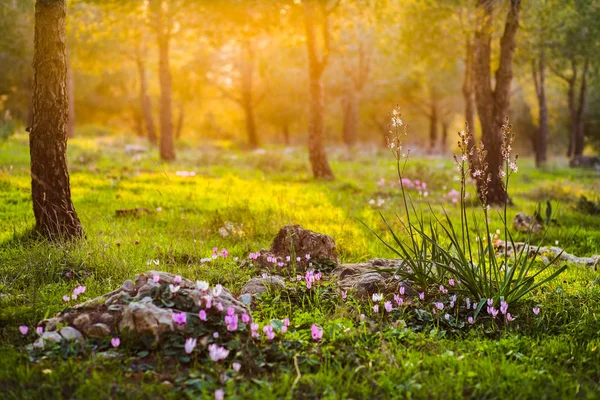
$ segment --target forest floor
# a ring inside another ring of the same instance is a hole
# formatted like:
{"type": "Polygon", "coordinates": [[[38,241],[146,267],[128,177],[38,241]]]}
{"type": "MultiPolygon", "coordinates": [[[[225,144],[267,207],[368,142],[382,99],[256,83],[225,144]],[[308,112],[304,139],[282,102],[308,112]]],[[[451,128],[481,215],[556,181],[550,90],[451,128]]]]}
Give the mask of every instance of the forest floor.
{"type": "MultiPolygon", "coordinates": [[[[153,268],[225,286],[236,295],[246,281],[260,272],[244,263],[250,253],[268,247],[281,226],[294,223],[335,238],[341,262],[358,262],[378,257],[396,258],[360,221],[387,237],[379,212],[391,218],[401,211],[394,160],[389,151],[353,152],[337,149],[330,156],[337,179],[332,182],[313,182],[304,149],[275,148],[252,152],[211,148],[181,148],[175,164],[158,163],[156,150],[139,155],[125,154],[125,141],[113,138],[76,138],[68,141],[73,203],[86,231],[86,239],[72,244],[54,245],[30,238],[34,222],[31,201],[27,137],[19,134],[0,146],[0,398],[14,399],[215,398],[215,391],[223,388],[226,398],[280,399],[285,398],[537,398],[600,398],[600,271],[592,267],[571,265],[559,278],[536,290],[512,311],[516,318],[510,325],[487,323],[453,327],[436,320],[421,326],[401,314],[373,314],[370,303],[352,299],[342,301],[333,286],[324,285],[318,294],[296,302],[269,292],[261,296],[251,316],[263,325],[274,319],[290,318],[289,332],[266,344],[252,362],[253,368],[243,364],[239,374],[200,358],[188,363],[170,362],[159,351],[143,355],[122,343],[120,359],[106,360],[93,356],[93,349],[68,349],[41,357],[30,357],[24,347],[33,341],[36,323],[66,308],[62,298],[78,285],[86,285],[85,300],[118,288],[124,280],[153,268]],[[149,212],[138,216],[116,216],[116,209],[146,208],[149,212]],[[311,324],[317,324],[325,330],[322,341],[311,340],[311,324]],[[228,250],[228,257],[206,262],[215,247],[228,250]],[[32,327],[26,338],[18,331],[21,325],[32,327]],[[542,309],[537,317],[531,310],[534,306],[542,309]]],[[[600,253],[600,215],[591,215],[578,206],[581,196],[599,200],[600,173],[567,168],[565,163],[537,171],[526,158],[513,178],[510,191],[516,205],[508,210],[510,221],[518,211],[533,215],[537,204],[552,200],[556,221],[543,240],[581,257],[600,253]]],[[[429,204],[437,211],[444,205],[455,220],[460,215],[449,191],[459,188],[450,156],[446,158],[416,158],[408,162],[405,177],[427,183],[425,190],[411,192],[417,206],[429,204]]],[[[492,227],[501,228],[499,216],[492,212],[492,227]]],[[[520,241],[528,235],[515,234],[520,241]]]]}

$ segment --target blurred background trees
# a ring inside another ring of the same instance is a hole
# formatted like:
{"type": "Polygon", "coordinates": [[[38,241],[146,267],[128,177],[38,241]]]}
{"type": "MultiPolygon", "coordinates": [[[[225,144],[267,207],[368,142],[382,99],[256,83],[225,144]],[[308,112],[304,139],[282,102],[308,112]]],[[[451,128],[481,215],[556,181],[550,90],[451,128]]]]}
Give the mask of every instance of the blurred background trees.
{"type": "MultiPolygon", "coordinates": [[[[424,155],[453,151],[455,132],[463,129],[466,120],[479,138],[482,133],[481,116],[486,122],[492,117],[481,115],[482,100],[475,98],[475,81],[482,78],[473,64],[479,3],[492,4],[490,74],[500,66],[500,38],[512,1],[434,0],[240,0],[214,1],[70,0],[68,4],[67,37],[70,135],[115,135],[147,138],[149,146],[156,144],[164,161],[174,160],[177,145],[198,146],[207,143],[225,143],[250,149],[279,144],[308,146],[315,177],[333,178],[327,159],[327,146],[339,144],[351,149],[384,145],[388,111],[398,102],[411,126],[409,141],[424,155]]],[[[522,3],[507,108],[498,111],[498,119],[508,114],[514,124],[519,154],[535,156],[539,167],[554,156],[574,157],[597,150],[600,145],[600,77],[600,4],[593,0],[544,0],[522,3]]],[[[0,137],[30,127],[31,117],[34,0],[5,0],[0,6],[0,137]]]]}

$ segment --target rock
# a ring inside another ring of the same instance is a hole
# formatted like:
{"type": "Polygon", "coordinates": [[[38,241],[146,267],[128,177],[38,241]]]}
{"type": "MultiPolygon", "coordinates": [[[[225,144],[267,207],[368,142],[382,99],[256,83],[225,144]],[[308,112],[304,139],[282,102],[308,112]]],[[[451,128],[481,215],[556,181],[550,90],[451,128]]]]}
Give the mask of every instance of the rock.
{"type": "Polygon", "coordinates": [[[62,319],[58,317],[55,317],[48,319],[41,322],[41,325],[45,327],[45,331],[52,331],[56,330],[57,326],[61,321],[62,323],[62,319]]]}
{"type": "Polygon", "coordinates": [[[111,333],[111,329],[106,325],[102,323],[97,323],[90,326],[89,327],[85,332],[86,336],[94,338],[101,338],[107,336],[111,333]]]}
{"type": "Polygon", "coordinates": [[[543,226],[533,217],[520,212],[515,217],[513,221],[513,225],[514,229],[520,232],[539,234],[543,231],[543,226]]]}
{"type": "Polygon", "coordinates": [[[310,254],[310,260],[328,260],[334,263],[339,263],[335,242],[331,236],[314,232],[303,228],[299,225],[289,225],[282,228],[275,237],[270,250],[261,250],[260,255],[257,262],[265,268],[272,268],[274,263],[267,260],[270,257],[274,257],[279,262],[285,262],[285,266],[279,268],[290,268],[290,263],[286,262],[286,257],[293,256],[300,257],[300,261],[295,262],[297,271],[303,271],[309,268],[309,263],[312,262],[305,257],[310,254]]]}
{"type": "Polygon", "coordinates": [[[128,154],[132,155],[137,154],[142,154],[147,152],[148,151],[147,147],[137,144],[126,144],[124,148],[125,153],[128,154]]]}
{"type": "Polygon", "coordinates": [[[43,338],[41,337],[40,337],[34,343],[33,342],[32,349],[39,350],[43,350],[45,346],[45,342],[43,338]]]}
{"type": "Polygon", "coordinates": [[[104,324],[108,326],[113,326],[114,321],[114,317],[109,313],[103,313],[99,316],[98,320],[98,323],[100,323],[104,324]]]}
{"type": "Polygon", "coordinates": [[[149,302],[132,302],[123,308],[121,318],[119,325],[119,330],[127,330],[139,334],[153,334],[158,338],[162,333],[175,330],[172,318],[173,311],[160,308],[149,302]]]}
{"type": "Polygon", "coordinates": [[[241,294],[258,294],[263,293],[270,290],[280,290],[285,287],[285,283],[282,277],[278,276],[267,276],[265,277],[259,277],[250,279],[241,289],[241,294]]]}
{"type": "Polygon", "coordinates": [[[76,329],[72,327],[68,326],[60,329],[60,335],[65,339],[69,341],[83,341],[83,335],[76,329]]]}
{"type": "Polygon", "coordinates": [[[113,350],[107,350],[109,351],[101,352],[96,354],[95,357],[104,360],[110,360],[118,358],[121,356],[119,353],[113,350]]]}
{"type": "Polygon", "coordinates": [[[253,295],[247,293],[239,296],[239,299],[244,305],[248,306],[252,304],[253,295]]]}
{"type": "Polygon", "coordinates": [[[80,314],[80,315],[76,317],[73,321],[73,325],[79,330],[85,332],[87,329],[92,323],[90,316],[87,314],[80,314]]]}
{"type": "Polygon", "coordinates": [[[128,280],[125,280],[122,286],[122,289],[128,292],[133,292],[135,288],[133,283],[130,279],[126,279],[128,280]]]}
{"type": "Polygon", "coordinates": [[[501,240],[494,241],[495,253],[502,254],[507,253],[508,256],[512,255],[514,251],[521,252],[522,250],[530,257],[536,255],[540,256],[545,263],[548,263],[556,257],[563,261],[575,264],[596,268],[600,265],[600,254],[587,257],[580,257],[566,252],[562,249],[556,246],[540,247],[522,242],[515,242],[514,245],[510,242],[506,242],[501,240]]]}
{"type": "Polygon", "coordinates": [[[396,292],[400,285],[405,286],[405,295],[410,296],[416,295],[409,282],[394,278],[395,271],[404,266],[402,260],[374,259],[360,264],[345,264],[338,266],[331,273],[339,279],[338,285],[344,290],[352,292],[359,298],[365,299],[376,293],[389,293],[396,292]]]}
{"type": "Polygon", "coordinates": [[[60,343],[63,339],[63,338],[58,332],[54,331],[47,331],[42,334],[41,339],[45,340],[43,341],[48,341],[56,343],[60,343]]]}

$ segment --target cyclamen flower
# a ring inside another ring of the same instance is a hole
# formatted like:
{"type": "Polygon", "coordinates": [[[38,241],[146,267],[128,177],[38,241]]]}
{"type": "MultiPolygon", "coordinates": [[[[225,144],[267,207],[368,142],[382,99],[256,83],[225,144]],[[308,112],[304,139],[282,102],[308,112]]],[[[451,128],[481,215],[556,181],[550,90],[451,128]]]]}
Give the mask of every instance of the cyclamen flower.
{"type": "Polygon", "coordinates": [[[154,274],[153,277],[153,282],[157,284],[158,284],[160,280],[160,276],[156,274],[154,274]]]}
{"type": "Polygon", "coordinates": [[[503,301],[501,301],[500,312],[503,314],[507,314],[508,304],[507,302],[503,301]]]}
{"type": "Polygon", "coordinates": [[[74,296],[77,296],[84,293],[86,291],[86,287],[84,286],[78,286],[73,290],[74,296]]]}
{"type": "Polygon", "coordinates": [[[385,307],[386,312],[390,313],[392,310],[392,303],[390,301],[386,301],[384,304],[384,309],[385,307]]]}
{"type": "Polygon", "coordinates": [[[228,257],[229,253],[227,249],[222,249],[220,253],[221,257],[226,258],[228,257]]]}
{"type": "Polygon", "coordinates": [[[219,332],[214,332],[213,335],[214,338],[218,338],[219,336],[219,332]]]}
{"type": "Polygon", "coordinates": [[[489,306],[493,306],[494,301],[491,297],[490,299],[487,299],[487,305],[489,306]]]}
{"type": "Polygon", "coordinates": [[[238,327],[238,316],[234,314],[235,315],[226,315],[224,319],[227,326],[227,330],[230,331],[236,331],[238,327]]]}
{"type": "Polygon", "coordinates": [[[514,318],[510,313],[507,313],[506,316],[508,322],[511,322],[515,320],[515,316],[514,318]]]}
{"type": "Polygon", "coordinates": [[[111,344],[113,348],[118,348],[120,345],[120,338],[112,338],[111,340],[111,344]]]}
{"type": "Polygon", "coordinates": [[[436,308],[441,311],[442,310],[444,309],[444,304],[440,302],[436,302],[435,305],[436,308]]]}
{"type": "Polygon", "coordinates": [[[207,314],[205,310],[200,310],[199,313],[199,319],[202,321],[207,321],[207,314]]]}
{"type": "Polygon", "coordinates": [[[171,292],[171,293],[175,294],[176,293],[180,290],[180,286],[174,286],[172,283],[171,285],[170,283],[169,288],[171,292]]]}
{"type": "Polygon", "coordinates": [[[406,294],[405,293],[405,288],[404,286],[400,286],[399,290],[399,294],[402,295],[406,294]]]}
{"type": "Polygon", "coordinates": [[[180,325],[185,325],[187,321],[187,313],[183,312],[179,313],[173,313],[172,315],[172,319],[175,324],[180,325]]]}
{"type": "Polygon", "coordinates": [[[398,306],[402,306],[403,304],[403,298],[397,295],[394,295],[394,300],[397,304],[398,306]]]}
{"type": "Polygon", "coordinates": [[[232,368],[237,372],[239,372],[241,368],[241,364],[237,362],[233,362],[235,363],[232,363],[232,368]]]}
{"type": "Polygon", "coordinates": [[[440,285],[439,289],[443,294],[447,294],[448,292],[448,290],[442,285],[440,285]]]}
{"type": "Polygon", "coordinates": [[[285,333],[287,332],[288,328],[287,326],[283,325],[280,329],[282,333],[286,334],[285,333]]]}
{"type": "Polygon", "coordinates": [[[472,316],[469,316],[468,318],[468,322],[469,324],[473,324],[474,322],[474,320],[472,316]]]}
{"type": "Polygon", "coordinates": [[[374,313],[379,313],[379,304],[378,306],[377,304],[373,306],[373,309],[374,313]]]}
{"type": "Polygon", "coordinates": [[[250,322],[250,317],[247,313],[243,313],[245,314],[242,314],[241,318],[243,323],[248,324],[246,323],[250,322]]]}
{"type": "Polygon", "coordinates": [[[28,326],[19,326],[19,330],[20,332],[23,336],[27,335],[29,329],[28,326]]]}
{"type": "Polygon", "coordinates": [[[213,289],[212,293],[214,297],[216,297],[220,296],[223,291],[223,289],[222,285],[218,284],[217,283],[213,289]]]}
{"type": "Polygon", "coordinates": [[[198,281],[200,280],[196,281],[196,285],[197,289],[205,292],[208,291],[209,287],[209,286],[208,282],[204,281],[198,281]]]}
{"type": "Polygon", "coordinates": [[[212,307],[212,303],[213,299],[211,295],[207,295],[209,296],[204,296],[205,302],[205,307],[206,309],[210,309],[212,307]]]}
{"type": "Polygon", "coordinates": [[[313,340],[317,340],[318,341],[322,339],[323,335],[323,330],[319,328],[319,326],[315,324],[312,324],[311,329],[311,333],[313,340]]]}
{"type": "Polygon", "coordinates": [[[217,362],[223,360],[228,356],[229,352],[230,351],[223,347],[221,347],[213,343],[208,346],[209,354],[210,357],[212,361],[217,362]]]}
{"type": "Polygon", "coordinates": [[[44,331],[44,328],[42,326],[38,326],[36,329],[36,332],[38,335],[42,335],[44,331]]]}
{"type": "Polygon", "coordinates": [[[310,254],[306,254],[305,256],[306,260],[310,260],[311,259],[311,255],[310,254]]]}
{"type": "Polygon", "coordinates": [[[221,312],[222,312],[224,308],[223,307],[222,303],[220,302],[218,302],[216,306],[218,311],[221,312]]]}
{"type": "Polygon", "coordinates": [[[180,275],[176,275],[178,276],[175,276],[174,281],[176,284],[180,284],[182,280],[182,277],[180,275]]]}
{"type": "Polygon", "coordinates": [[[444,319],[448,321],[450,320],[450,315],[446,313],[444,316],[444,319]]]}
{"type": "Polygon", "coordinates": [[[266,335],[268,340],[273,340],[275,336],[275,333],[272,326],[270,325],[266,325],[263,329],[263,331],[266,335]]]}
{"type": "Polygon", "coordinates": [[[419,294],[419,298],[420,300],[424,300],[425,296],[425,293],[424,292],[420,292],[419,294]]]}
{"type": "Polygon", "coordinates": [[[488,306],[487,309],[488,314],[492,315],[493,318],[497,318],[495,317],[497,316],[499,311],[494,307],[492,307],[488,306]]]}
{"type": "Polygon", "coordinates": [[[345,290],[341,290],[341,297],[343,301],[346,301],[347,297],[347,292],[345,290]]]}
{"type": "Polygon", "coordinates": [[[254,338],[258,338],[259,336],[258,332],[259,326],[257,323],[252,323],[250,326],[251,332],[251,336],[254,338]]]}
{"type": "Polygon", "coordinates": [[[222,389],[217,389],[215,392],[215,400],[223,400],[224,398],[224,390],[222,389]]]}
{"type": "Polygon", "coordinates": [[[449,286],[454,287],[455,285],[455,280],[451,278],[450,280],[449,278],[449,286]]]}
{"type": "Polygon", "coordinates": [[[65,296],[62,297],[62,298],[64,302],[68,302],[70,301],[70,297],[65,295],[65,296]]]}
{"type": "Polygon", "coordinates": [[[540,311],[540,308],[538,307],[534,307],[532,310],[533,312],[536,316],[539,315],[540,311]]]}
{"type": "Polygon", "coordinates": [[[470,298],[466,298],[465,301],[466,301],[466,305],[467,309],[470,309],[471,307],[471,302],[470,298]]]}
{"type": "Polygon", "coordinates": [[[376,293],[372,294],[372,299],[374,302],[378,302],[382,300],[383,300],[383,295],[381,294],[374,294],[376,293]]]}
{"type": "Polygon", "coordinates": [[[286,318],[283,320],[284,326],[289,327],[290,323],[290,319],[288,318],[286,318]]]}
{"type": "Polygon", "coordinates": [[[184,347],[185,351],[187,354],[191,354],[196,346],[197,344],[197,339],[195,338],[188,338],[185,343],[184,347]]]}

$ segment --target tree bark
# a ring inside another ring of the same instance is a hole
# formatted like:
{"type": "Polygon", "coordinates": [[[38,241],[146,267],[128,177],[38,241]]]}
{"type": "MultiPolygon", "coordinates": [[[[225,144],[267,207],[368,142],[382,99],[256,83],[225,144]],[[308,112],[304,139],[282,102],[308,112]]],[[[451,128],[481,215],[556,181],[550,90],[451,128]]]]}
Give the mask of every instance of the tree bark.
{"type": "Polygon", "coordinates": [[[449,129],[449,125],[447,121],[443,120],[441,124],[442,126],[441,148],[441,153],[446,153],[447,149],[448,133],[449,129]]]}
{"type": "Polygon", "coordinates": [[[499,66],[495,75],[495,89],[492,88],[491,75],[491,40],[493,1],[489,0],[478,0],[477,7],[479,15],[474,40],[474,77],[476,102],[482,130],[482,141],[487,152],[486,159],[488,175],[477,181],[479,196],[490,205],[502,205],[510,202],[508,195],[499,172],[502,162],[501,148],[502,142],[502,129],[510,104],[510,88],[512,77],[512,64],[516,43],[516,35],[518,28],[520,5],[520,0],[511,0],[502,38],[500,44],[499,66]]]}
{"type": "Polygon", "coordinates": [[[249,146],[253,149],[259,147],[259,142],[257,134],[254,112],[253,85],[255,58],[255,52],[251,42],[247,39],[242,41],[241,52],[241,78],[242,82],[241,99],[241,104],[245,114],[246,128],[249,146]]]}
{"type": "Polygon", "coordinates": [[[33,118],[30,136],[30,146],[33,208],[36,221],[36,231],[50,239],[69,239],[83,236],[83,230],[71,200],[70,185],[66,156],[68,114],[66,35],[66,0],[37,0],[35,10],[33,109],[33,118]]]}
{"type": "Polygon", "coordinates": [[[68,111],[67,138],[72,138],[75,134],[75,104],[74,81],[73,71],[72,69],[69,55],[67,52],[67,83],[68,105],[68,111]]]}
{"type": "Polygon", "coordinates": [[[342,134],[345,145],[350,148],[354,147],[357,141],[358,133],[359,115],[358,117],[359,107],[358,94],[352,85],[349,85],[345,93],[343,103],[343,121],[342,134]]]}
{"type": "Polygon", "coordinates": [[[433,97],[430,106],[429,121],[430,125],[429,134],[429,153],[431,154],[435,153],[436,145],[437,147],[438,133],[438,108],[434,98],[433,97]]]}
{"type": "Polygon", "coordinates": [[[179,111],[177,122],[175,130],[175,137],[176,139],[180,139],[182,132],[185,116],[185,109],[183,103],[179,103],[178,109],[179,111]]]}
{"type": "Polygon", "coordinates": [[[152,101],[148,93],[148,83],[145,64],[142,55],[138,55],[136,62],[140,82],[139,91],[139,99],[145,127],[148,139],[153,144],[157,144],[157,138],[152,109],[152,101]]]}
{"type": "Polygon", "coordinates": [[[327,64],[329,45],[329,35],[327,15],[324,15],[322,30],[325,44],[324,54],[319,57],[316,36],[314,1],[308,0],[304,2],[305,18],[306,40],[308,56],[309,78],[309,96],[310,100],[309,111],[308,141],[309,159],[311,164],[313,176],[317,179],[333,180],[335,177],[329,165],[323,142],[324,130],[324,93],[322,81],[322,75],[327,64]]]}
{"type": "Polygon", "coordinates": [[[470,133],[467,145],[469,162],[472,167],[470,169],[472,173],[476,168],[477,170],[478,158],[476,152],[475,110],[476,106],[475,101],[473,69],[473,43],[471,37],[467,36],[466,41],[465,68],[465,72],[462,89],[465,106],[465,115],[466,129],[468,129],[470,133]]]}
{"type": "Polygon", "coordinates": [[[174,161],[176,157],[175,153],[173,135],[172,93],[172,79],[170,67],[170,23],[169,10],[163,0],[152,0],[151,4],[154,10],[156,21],[156,29],[159,54],[159,79],[161,92],[160,99],[160,143],[159,150],[161,159],[165,161],[174,161]]]}
{"type": "Polygon", "coordinates": [[[584,117],[586,99],[587,81],[587,76],[589,68],[589,60],[586,60],[583,67],[580,90],[579,92],[578,105],[576,112],[576,130],[574,140],[573,156],[576,157],[582,156],[585,145],[584,117]]]}
{"type": "Polygon", "coordinates": [[[532,62],[533,78],[535,86],[536,94],[538,100],[539,116],[539,124],[537,133],[534,142],[535,157],[536,167],[541,167],[547,162],[547,149],[549,132],[548,117],[548,111],[545,88],[545,52],[543,48],[538,59],[532,62]]]}
{"type": "Polygon", "coordinates": [[[284,139],[284,144],[287,146],[291,145],[290,144],[290,136],[289,125],[288,123],[284,123],[282,127],[282,135],[284,139]]]}

